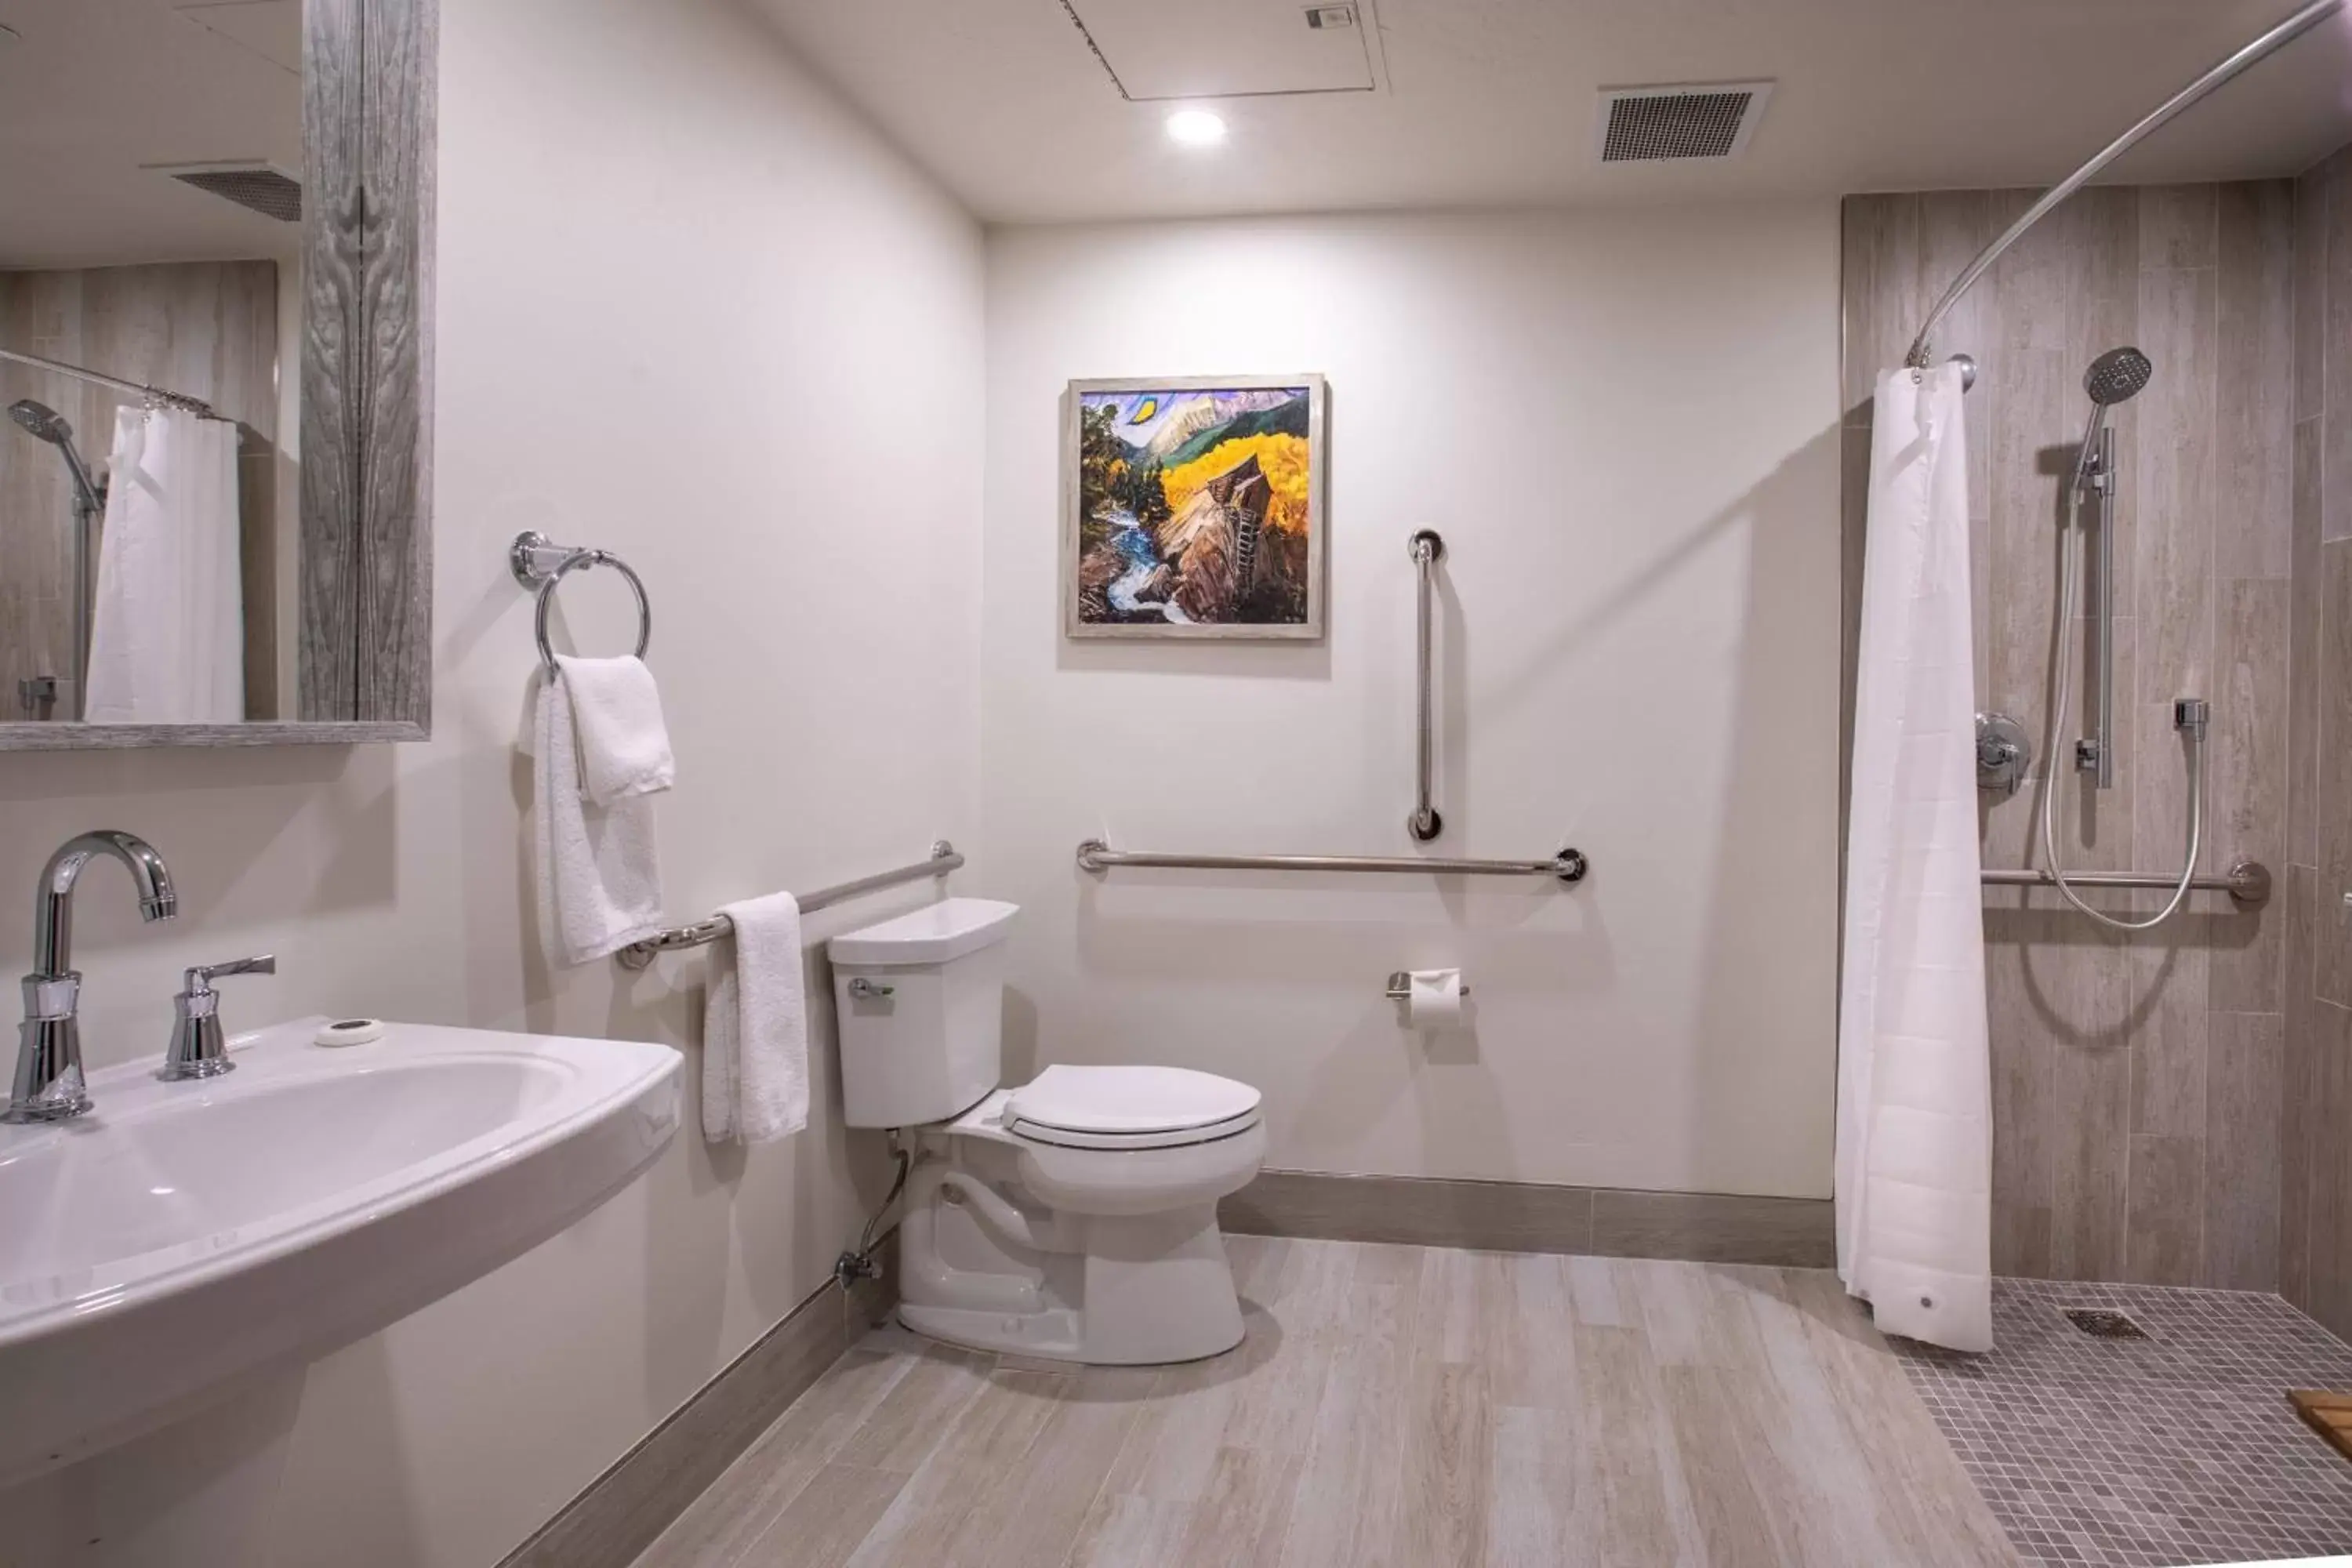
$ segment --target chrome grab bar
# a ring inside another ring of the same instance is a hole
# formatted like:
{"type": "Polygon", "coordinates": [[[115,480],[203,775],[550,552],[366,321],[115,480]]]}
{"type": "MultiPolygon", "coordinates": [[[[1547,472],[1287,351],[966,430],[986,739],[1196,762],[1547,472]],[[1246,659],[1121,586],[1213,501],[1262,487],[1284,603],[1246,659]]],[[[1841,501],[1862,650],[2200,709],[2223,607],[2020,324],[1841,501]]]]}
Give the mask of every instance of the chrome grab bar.
{"type": "Polygon", "coordinates": [[[1408,828],[1417,841],[1429,842],[1441,836],[1444,820],[1433,805],[1435,754],[1433,678],[1433,650],[1436,565],[1445,553],[1444,541],[1436,531],[1424,529],[1412,534],[1409,548],[1418,572],[1417,637],[1417,790],[1415,808],[1408,819],[1408,828]]]}
{"type": "MultiPolygon", "coordinates": [[[[2196,876],[2189,884],[2193,890],[2227,891],[2239,905],[2250,908],[2262,906],[2271,898],[2273,879],[2265,866],[2256,860],[2241,860],[2225,873],[2196,876]]],[[[2066,881],[2076,888],[2145,889],[2169,891],[2179,885],[2178,874],[2069,871],[2066,881]]],[[[2036,868],[1986,868],[1980,875],[1984,886],[2053,887],[2056,883],[2047,871],[2036,868]]]]}
{"type": "MultiPolygon", "coordinates": [[[[935,840],[928,860],[809,892],[796,899],[803,914],[856,897],[910,882],[944,876],[964,866],[965,858],[948,840],[935,840]]],[[[617,950],[614,957],[624,968],[635,971],[646,968],[659,952],[707,945],[732,935],[732,921],[722,913],[692,924],[666,930],[617,950]]]]}
{"type": "Polygon", "coordinates": [[[1116,850],[1100,839],[1088,839],[1077,846],[1076,861],[1080,868],[1096,874],[1118,868],[1500,876],[1550,876],[1570,886],[1581,881],[1591,869],[1587,857],[1574,848],[1565,848],[1550,858],[1535,861],[1406,857],[1394,858],[1288,855],[1200,855],[1116,850]]]}

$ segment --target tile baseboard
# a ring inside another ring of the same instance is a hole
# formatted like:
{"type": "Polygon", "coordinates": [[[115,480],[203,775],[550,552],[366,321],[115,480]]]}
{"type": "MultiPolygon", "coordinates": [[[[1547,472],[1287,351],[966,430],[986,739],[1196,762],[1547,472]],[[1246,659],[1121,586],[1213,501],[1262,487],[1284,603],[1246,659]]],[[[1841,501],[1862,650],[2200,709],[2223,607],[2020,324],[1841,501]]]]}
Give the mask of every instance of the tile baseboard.
{"type": "Polygon", "coordinates": [[[1561,1253],[1802,1268],[1832,1268],[1836,1236],[1830,1200],[1641,1191],[1474,1180],[1267,1170],[1220,1205],[1220,1226],[1231,1233],[1507,1251],[1561,1253]]]}
{"type": "Polygon", "coordinates": [[[877,1247],[885,1275],[847,1291],[830,1279],[747,1349],[500,1562],[499,1568],[627,1568],[770,1425],[897,1303],[895,1231],[877,1247]]]}

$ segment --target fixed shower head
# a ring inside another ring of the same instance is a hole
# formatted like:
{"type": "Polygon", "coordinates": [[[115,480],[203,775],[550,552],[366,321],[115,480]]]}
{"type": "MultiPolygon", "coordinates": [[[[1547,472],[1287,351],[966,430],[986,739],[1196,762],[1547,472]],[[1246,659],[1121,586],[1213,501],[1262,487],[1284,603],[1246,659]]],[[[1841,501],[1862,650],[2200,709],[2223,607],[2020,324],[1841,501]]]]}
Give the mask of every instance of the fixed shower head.
{"type": "Polygon", "coordinates": [[[26,432],[47,443],[62,446],[70,441],[72,435],[71,426],[53,409],[30,398],[13,403],[8,409],[11,418],[26,432]]]}
{"type": "Polygon", "coordinates": [[[2098,356],[2085,372],[2084,391],[2094,403],[2105,408],[2127,401],[2145,388],[2152,378],[2152,361],[2138,348],[2127,346],[2115,349],[2098,356]]]}

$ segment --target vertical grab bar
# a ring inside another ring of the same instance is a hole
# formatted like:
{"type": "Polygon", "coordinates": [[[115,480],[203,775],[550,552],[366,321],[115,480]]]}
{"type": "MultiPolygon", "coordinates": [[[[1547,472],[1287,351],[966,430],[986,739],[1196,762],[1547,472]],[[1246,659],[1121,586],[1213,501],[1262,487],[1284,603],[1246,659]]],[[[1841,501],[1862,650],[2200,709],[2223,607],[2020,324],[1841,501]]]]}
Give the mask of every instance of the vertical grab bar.
{"type": "Polygon", "coordinates": [[[1421,530],[1411,536],[1410,552],[1418,572],[1417,639],[1416,644],[1417,697],[1416,805],[1407,822],[1413,838],[1423,843],[1434,840],[1443,832],[1443,818],[1433,805],[1435,755],[1433,653],[1436,565],[1445,551],[1442,537],[1433,530],[1421,530]]]}

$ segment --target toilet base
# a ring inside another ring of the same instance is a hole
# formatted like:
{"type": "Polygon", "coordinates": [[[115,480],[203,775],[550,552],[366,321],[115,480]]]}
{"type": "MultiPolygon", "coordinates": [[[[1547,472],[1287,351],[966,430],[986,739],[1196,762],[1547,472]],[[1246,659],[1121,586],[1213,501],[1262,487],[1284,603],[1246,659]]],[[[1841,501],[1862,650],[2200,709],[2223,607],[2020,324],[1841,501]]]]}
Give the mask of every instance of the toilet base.
{"type": "Polygon", "coordinates": [[[1069,1247],[1020,1257],[1028,1247],[1006,1250],[1004,1272],[939,1266],[931,1226],[919,1223],[901,1227],[903,1299],[898,1321],[914,1332],[968,1348],[1097,1364],[1157,1364],[1195,1360],[1229,1351],[1244,1339],[1244,1321],[1212,1202],[1145,1215],[1057,1215],[1055,1229],[1069,1247]]]}

